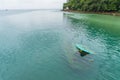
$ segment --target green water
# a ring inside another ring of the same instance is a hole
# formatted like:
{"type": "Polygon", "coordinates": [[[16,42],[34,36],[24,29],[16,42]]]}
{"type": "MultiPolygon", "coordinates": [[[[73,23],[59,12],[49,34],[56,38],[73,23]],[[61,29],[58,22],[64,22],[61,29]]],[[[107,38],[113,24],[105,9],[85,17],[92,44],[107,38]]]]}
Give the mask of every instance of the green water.
{"type": "Polygon", "coordinates": [[[120,17],[104,15],[86,14],[67,13],[58,11],[56,10],[38,11],[26,10],[12,10],[10,11],[6,11],[0,12],[0,80],[119,80],[120,78],[119,73],[120,75],[120,21],[120,17]],[[88,55],[84,57],[80,57],[75,47],[75,44],[79,44],[86,47],[91,50],[94,54],[88,55]]]}

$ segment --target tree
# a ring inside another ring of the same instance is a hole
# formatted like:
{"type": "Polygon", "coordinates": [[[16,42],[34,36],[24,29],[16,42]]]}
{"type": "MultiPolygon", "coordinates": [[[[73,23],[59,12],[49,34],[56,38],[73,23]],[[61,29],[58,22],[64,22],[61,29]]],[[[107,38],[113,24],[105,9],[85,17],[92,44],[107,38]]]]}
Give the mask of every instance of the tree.
{"type": "Polygon", "coordinates": [[[64,4],[64,10],[67,6],[70,10],[76,10],[87,11],[102,12],[111,12],[115,11],[113,12],[117,11],[115,12],[120,11],[120,0],[69,0],[68,2],[64,4]]]}

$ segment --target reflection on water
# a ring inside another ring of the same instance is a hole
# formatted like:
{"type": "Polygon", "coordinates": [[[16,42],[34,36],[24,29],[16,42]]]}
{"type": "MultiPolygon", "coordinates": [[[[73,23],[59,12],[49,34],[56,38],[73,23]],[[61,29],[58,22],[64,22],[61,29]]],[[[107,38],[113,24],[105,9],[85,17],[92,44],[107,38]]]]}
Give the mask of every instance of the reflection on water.
{"type": "MultiPolygon", "coordinates": [[[[81,44],[84,45],[85,45],[95,52],[97,54],[93,55],[95,56],[95,59],[94,59],[97,64],[93,65],[98,67],[91,69],[94,71],[96,69],[98,70],[96,74],[97,74],[97,76],[96,80],[115,80],[119,79],[119,75],[120,69],[119,71],[120,64],[119,66],[120,52],[120,48],[119,50],[120,42],[120,25],[119,20],[120,22],[120,17],[109,16],[103,15],[94,15],[86,14],[88,15],[82,14],[73,14],[72,16],[70,15],[65,14],[66,18],[65,18],[67,23],[69,23],[69,27],[67,28],[71,28],[70,33],[71,31],[75,33],[74,35],[77,36],[73,41],[74,41],[81,44]],[[77,41],[75,41],[76,40],[77,38],[77,41]],[[80,19],[79,17],[80,15],[80,19]],[[116,20],[117,18],[117,22],[116,20]]],[[[96,79],[91,79],[94,80],[96,79]]]]}
{"type": "Polygon", "coordinates": [[[120,73],[119,65],[120,51],[119,47],[120,45],[119,22],[118,24],[119,17],[99,15],[89,14],[76,14],[72,13],[72,14],[60,12],[58,11],[49,11],[51,10],[45,11],[38,10],[36,11],[30,11],[29,13],[24,11],[20,11],[21,14],[16,14],[17,11],[9,11],[7,12],[7,16],[2,16],[0,19],[0,74],[0,80],[55,80],[108,80],[118,80],[119,78],[119,71],[120,73]],[[75,45],[76,43],[84,46],[91,50],[94,54],[88,55],[84,57],[80,57],[80,56],[77,52],[75,45]],[[105,18],[106,17],[105,21],[103,18],[105,18]],[[115,20],[116,18],[117,20],[116,22],[115,20]]]}

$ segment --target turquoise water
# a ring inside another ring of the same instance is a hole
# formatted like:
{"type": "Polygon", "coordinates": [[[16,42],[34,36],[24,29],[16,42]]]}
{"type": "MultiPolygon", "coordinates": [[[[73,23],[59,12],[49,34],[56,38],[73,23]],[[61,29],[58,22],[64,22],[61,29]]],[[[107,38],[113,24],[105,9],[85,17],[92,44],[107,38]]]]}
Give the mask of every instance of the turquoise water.
{"type": "Polygon", "coordinates": [[[9,11],[6,11],[0,12],[0,80],[119,80],[120,78],[119,76],[120,72],[120,36],[120,17],[104,15],[86,14],[81,14],[61,12],[56,10],[46,10],[48,11],[42,10],[44,11],[38,10],[39,11],[31,10],[13,10],[9,11]],[[76,47],[75,49],[75,44],[79,44],[86,47],[91,50],[94,54],[88,55],[84,57],[81,57],[77,52],[76,47]]]}

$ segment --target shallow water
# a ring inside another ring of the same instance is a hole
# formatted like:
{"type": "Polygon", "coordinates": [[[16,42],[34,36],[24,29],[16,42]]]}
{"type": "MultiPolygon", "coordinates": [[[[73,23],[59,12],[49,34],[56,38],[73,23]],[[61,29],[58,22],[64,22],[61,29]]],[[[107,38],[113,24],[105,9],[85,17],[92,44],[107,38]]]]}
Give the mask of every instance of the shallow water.
{"type": "Polygon", "coordinates": [[[120,36],[120,17],[104,15],[86,14],[67,13],[54,10],[41,11],[41,10],[36,11],[28,10],[19,10],[21,11],[15,10],[11,10],[13,11],[8,11],[0,12],[0,80],[89,80],[119,80],[120,78],[119,76],[120,72],[120,36]],[[75,44],[79,44],[85,46],[95,54],[88,55],[84,57],[81,57],[77,52],[76,47],[75,49],[75,44]]]}

